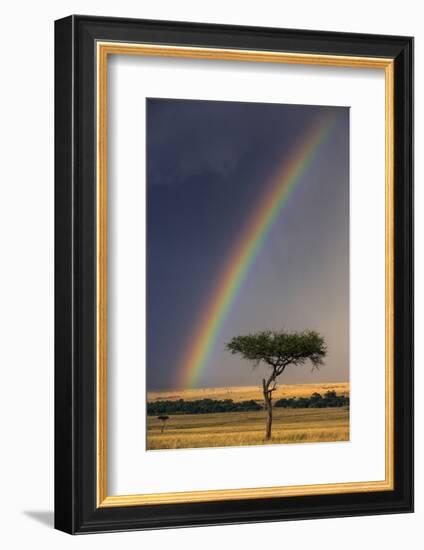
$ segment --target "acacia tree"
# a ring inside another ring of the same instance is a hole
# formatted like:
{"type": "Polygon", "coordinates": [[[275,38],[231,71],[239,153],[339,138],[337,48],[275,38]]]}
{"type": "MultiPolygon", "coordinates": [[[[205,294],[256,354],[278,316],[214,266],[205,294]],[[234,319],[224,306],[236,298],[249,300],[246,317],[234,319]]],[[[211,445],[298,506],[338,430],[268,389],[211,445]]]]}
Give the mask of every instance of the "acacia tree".
{"type": "Polygon", "coordinates": [[[272,421],[272,394],[277,388],[277,379],[289,365],[297,366],[302,365],[309,360],[313,370],[323,364],[323,360],[326,354],[326,345],[323,337],[314,331],[292,332],[263,331],[243,336],[235,336],[230,342],[226,344],[226,348],[233,354],[239,354],[256,366],[263,363],[270,368],[270,375],[262,380],[264,402],[267,413],[265,439],[271,439],[272,421]]]}

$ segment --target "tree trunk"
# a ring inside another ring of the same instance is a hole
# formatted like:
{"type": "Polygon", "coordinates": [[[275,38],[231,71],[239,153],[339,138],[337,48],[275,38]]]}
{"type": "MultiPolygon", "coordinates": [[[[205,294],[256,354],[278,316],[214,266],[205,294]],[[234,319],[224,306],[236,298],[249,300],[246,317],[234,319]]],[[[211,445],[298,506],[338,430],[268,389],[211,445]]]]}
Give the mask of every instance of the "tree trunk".
{"type": "Polygon", "coordinates": [[[267,413],[266,426],[266,432],[265,437],[266,441],[271,439],[272,421],[272,405],[270,399],[266,404],[267,413]]]}
{"type": "Polygon", "coordinates": [[[271,439],[272,429],[272,393],[269,389],[268,385],[264,378],[263,383],[263,390],[265,406],[267,414],[266,423],[265,440],[269,441],[271,439]]]}

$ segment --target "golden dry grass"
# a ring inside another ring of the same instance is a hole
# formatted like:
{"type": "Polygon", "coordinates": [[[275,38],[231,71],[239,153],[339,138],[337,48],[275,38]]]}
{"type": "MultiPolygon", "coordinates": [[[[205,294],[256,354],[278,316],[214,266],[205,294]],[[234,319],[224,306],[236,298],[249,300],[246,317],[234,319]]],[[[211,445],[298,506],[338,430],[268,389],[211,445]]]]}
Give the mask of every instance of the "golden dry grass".
{"type": "Polygon", "coordinates": [[[349,410],[346,406],[342,408],[304,409],[288,409],[278,408],[274,409],[273,436],[270,442],[264,442],[265,412],[261,411],[188,415],[170,415],[164,430],[161,434],[162,422],[155,417],[148,417],[147,444],[147,449],[166,449],[212,447],[239,446],[270,444],[349,441],[349,410]]]}
{"type": "MultiPolygon", "coordinates": [[[[262,386],[251,386],[208,388],[178,391],[147,392],[147,401],[171,400],[183,399],[187,401],[209,398],[218,400],[231,399],[236,402],[247,400],[263,401],[262,390],[262,386]]],[[[349,396],[349,383],[297,384],[289,385],[279,384],[273,395],[273,399],[293,397],[308,397],[315,392],[323,394],[328,391],[336,391],[337,394],[349,396]]]]}

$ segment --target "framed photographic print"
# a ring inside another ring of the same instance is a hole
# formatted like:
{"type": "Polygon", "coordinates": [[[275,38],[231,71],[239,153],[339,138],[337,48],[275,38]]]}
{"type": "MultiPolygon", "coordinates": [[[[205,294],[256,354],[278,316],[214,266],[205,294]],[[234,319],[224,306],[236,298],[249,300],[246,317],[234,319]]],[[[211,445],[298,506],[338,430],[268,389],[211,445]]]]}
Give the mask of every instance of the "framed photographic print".
{"type": "Polygon", "coordinates": [[[413,168],[412,127],[413,39],[405,37],[73,16],[56,21],[55,34],[55,259],[55,519],[56,528],[73,534],[123,530],[404,512],[413,510],[412,203],[413,168]]]}

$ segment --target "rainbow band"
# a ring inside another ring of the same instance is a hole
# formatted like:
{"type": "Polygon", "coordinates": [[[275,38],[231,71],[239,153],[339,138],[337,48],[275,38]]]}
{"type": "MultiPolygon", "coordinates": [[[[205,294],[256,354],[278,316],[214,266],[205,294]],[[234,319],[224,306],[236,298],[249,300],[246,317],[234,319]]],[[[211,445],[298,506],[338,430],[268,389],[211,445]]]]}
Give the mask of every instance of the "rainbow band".
{"type": "Polygon", "coordinates": [[[331,114],[313,128],[306,138],[280,170],[269,191],[255,211],[229,259],[203,314],[197,330],[180,364],[179,370],[181,374],[180,383],[181,388],[190,388],[195,387],[200,376],[207,363],[221,329],[251,267],[279,214],[289,199],[296,184],[313,160],[320,145],[327,138],[333,124],[334,118],[331,114]]]}

